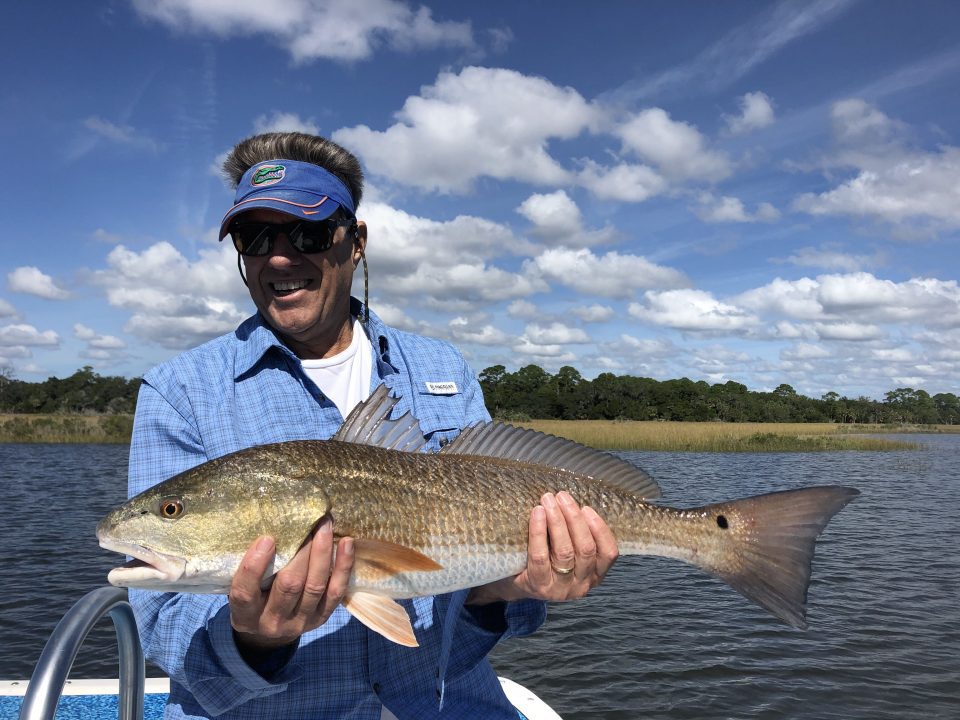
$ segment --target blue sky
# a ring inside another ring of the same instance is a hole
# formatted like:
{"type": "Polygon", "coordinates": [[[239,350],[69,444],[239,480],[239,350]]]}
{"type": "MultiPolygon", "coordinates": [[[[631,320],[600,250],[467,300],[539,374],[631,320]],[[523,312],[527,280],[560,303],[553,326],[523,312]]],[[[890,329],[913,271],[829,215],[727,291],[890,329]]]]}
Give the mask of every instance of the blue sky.
{"type": "Polygon", "coordinates": [[[19,3],[7,9],[0,33],[9,58],[0,90],[0,138],[8,171],[0,208],[8,229],[0,275],[0,365],[25,381],[65,376],[88,364],[101,374],[136,375],[182,350],[232,329],[252,311],[232,249],[216,241],[218,222],[233,196],[215,169],[233,143],[260,130],[299,129],[330,136],[356,153],[366,168],[369,188],[357,215],[368,222],[372,309],[396,326],[448,339],[461,347],[474,368],[572,365],[588,378],[604,373],[742,383],[758,391],[786,383],[815,398],[829,391],[879,398],[897,386],[960,392],[960,262],[960,4],[950,1],[608,2],[588,12],[573,2],[408,3],[397,0],[135,0],[78,3],[19,3]]]}

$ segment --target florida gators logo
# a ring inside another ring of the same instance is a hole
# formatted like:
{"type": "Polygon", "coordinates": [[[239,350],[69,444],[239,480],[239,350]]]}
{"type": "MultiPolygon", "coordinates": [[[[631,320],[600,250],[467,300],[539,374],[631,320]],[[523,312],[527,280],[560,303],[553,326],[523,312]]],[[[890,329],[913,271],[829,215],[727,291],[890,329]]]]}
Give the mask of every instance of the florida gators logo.
{"type": "Polygon", "coordinates": [[[273,165],[265,165],[258,168],[251,177],[251,184],[256,187],[269,186],[277,183],[281,181],[285,175],[285,166],[278,164],[273,165]]]}

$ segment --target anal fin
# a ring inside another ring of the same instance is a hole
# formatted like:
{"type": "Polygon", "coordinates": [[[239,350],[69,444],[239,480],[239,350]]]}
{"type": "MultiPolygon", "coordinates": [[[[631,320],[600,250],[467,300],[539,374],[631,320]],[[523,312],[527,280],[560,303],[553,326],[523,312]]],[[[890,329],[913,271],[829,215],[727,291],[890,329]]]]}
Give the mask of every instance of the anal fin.
{"type": "Polygon", "coordinates": [[[342,604],[349,613],[367,627],[394,642],[407,647],[418,647],[418,642],[415,636],[412,625],[405,609],[397,602],[390,597],[364,592],[355,592],[347,595],[342,604]]]}

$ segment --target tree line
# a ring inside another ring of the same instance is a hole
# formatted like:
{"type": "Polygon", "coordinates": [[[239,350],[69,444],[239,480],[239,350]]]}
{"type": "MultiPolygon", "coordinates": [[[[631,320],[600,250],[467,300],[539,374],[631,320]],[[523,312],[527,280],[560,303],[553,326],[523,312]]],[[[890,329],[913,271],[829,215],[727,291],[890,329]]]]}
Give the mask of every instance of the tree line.
{"type": "Polygon", "coordinates": [[[128,379],[116,376],[102,376],[93,371],[92,367],[86,365],[69,377],[62,379],[51,377],[44,381],[31,383],[12,378],[9,372],[0,372],[0,412],[11,413],[44,414],[133,414],[141,378],[128,379]]]}
{"type": "MultiPolygon", "coordinates": [[[[750,391],[745,385],[732,381],[714,384],[685,378],[662,381],[641,377],[603,373],[592,380],[583,378],[575,368],[565,365],[554,375],[533,364],[509,373],[502,364],[483,369],[479,376],[487,406],[494,418],[506,420],[545,419],[669,420],[747,422],[808,422],[946,424],[960,424],[960,399],[952,393],[929,394],[922,389],[900,388],[887,392],[882,402],[866,397],[849,398],[830,391],[817,400],[799,394],[789,384],[781,384],[771,392],[750,391]]],[[[0,371],[0,412],[38,414],[131,414],[134,410],[141,379],[99,375],[86,365],[69,377],[32,383],[12,378],[9,372],[0,371]]]]}
{"type": "Polygon", "coordinates": [[[960,424],[960,398],[951,393],[939,393],[932,396],[922,389],[900,388],[886,393],[882,402],[866,397],[849,398],[829,391],[818,399],[803,396],[787,384],[781,384],[771,392],[750,391],[745,385],[732,381],[714,384],[685,378],[659,381],[650,378],[602,373],[592,380],[585,379],[575,368],[565,365],[554,375],[533,364],[509,373],[502,364],[484,369],[479,376],[488,409],[495,418],[506,420],[545,419],[665,420],[680,421],[886,423],[903,424],[960,424]]]}

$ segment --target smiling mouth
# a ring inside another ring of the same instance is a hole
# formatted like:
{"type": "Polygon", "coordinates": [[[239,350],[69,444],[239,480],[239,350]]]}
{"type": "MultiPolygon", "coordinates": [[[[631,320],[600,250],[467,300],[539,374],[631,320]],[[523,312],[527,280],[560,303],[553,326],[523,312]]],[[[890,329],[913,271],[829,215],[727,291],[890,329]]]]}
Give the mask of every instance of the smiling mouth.
{"type": "Polygon", "coordinates": [[[284,297],[292,294],[311,285],[313,280],[304,279],[300,280],[294,280],[271,282],[269,286],[275,295],[279,297],[284,297]]]}

